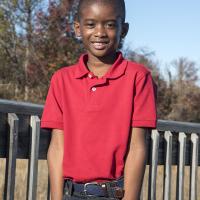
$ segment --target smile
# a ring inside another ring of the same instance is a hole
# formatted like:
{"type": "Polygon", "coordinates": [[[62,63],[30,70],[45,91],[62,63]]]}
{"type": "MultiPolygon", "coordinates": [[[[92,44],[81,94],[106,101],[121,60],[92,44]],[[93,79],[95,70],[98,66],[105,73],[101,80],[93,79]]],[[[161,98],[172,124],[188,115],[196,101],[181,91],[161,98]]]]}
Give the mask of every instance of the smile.
{"type": "Polygon", "coordinates": [[[107,46],[108,42],[103,42],[105,41],[101,42],[92,42],[92,46],[96,49],[98,50],[102,50],[103,49],[107,46]]]}

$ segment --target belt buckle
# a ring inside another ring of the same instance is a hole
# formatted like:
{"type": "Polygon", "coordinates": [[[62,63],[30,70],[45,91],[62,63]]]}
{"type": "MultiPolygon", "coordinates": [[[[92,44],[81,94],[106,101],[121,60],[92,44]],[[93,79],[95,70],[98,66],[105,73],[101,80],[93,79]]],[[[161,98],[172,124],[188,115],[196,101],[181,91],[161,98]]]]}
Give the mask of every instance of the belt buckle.
{"type": "Polygon", "coordinates": [[[97,185],[98,187],[99,183],[95,182],[88,182],[90,183],[85,183],[84,186],[84,191],[85,195],[90,196],[96,196],[94,195],[88,194],[87,191],[87,186],[92,185],[97,185]]]}

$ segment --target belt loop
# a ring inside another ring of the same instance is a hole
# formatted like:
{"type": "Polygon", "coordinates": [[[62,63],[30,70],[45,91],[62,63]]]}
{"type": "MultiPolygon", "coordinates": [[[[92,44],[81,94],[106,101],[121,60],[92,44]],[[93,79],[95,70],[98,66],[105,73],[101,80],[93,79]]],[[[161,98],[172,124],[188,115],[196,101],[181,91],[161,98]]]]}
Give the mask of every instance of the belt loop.
{"type": "Polygon", "coordinates": [[[64,191],[65,195],[70,196],[72,195],[72,188],[73,184],[71,180],[67,179],[66,181],[65,179],[64,186],[64,191]]]}
{"type": "Polygon", "coordinates": [[[105,183],[106,185],[108,197],[111,197],[112,199],[113,195],[113,194],[111,186],[109,182],[105,183]]]}

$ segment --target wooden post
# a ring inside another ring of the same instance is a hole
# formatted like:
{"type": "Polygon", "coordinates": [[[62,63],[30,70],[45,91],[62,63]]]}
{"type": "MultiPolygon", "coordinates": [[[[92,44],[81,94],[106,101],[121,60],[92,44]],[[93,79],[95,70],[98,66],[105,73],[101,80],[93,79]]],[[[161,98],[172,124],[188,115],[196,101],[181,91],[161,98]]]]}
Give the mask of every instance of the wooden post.
{"type": "Polygon", "coordinates": [[[29,166],[28,181],[27,200],[34,200],[38,198],[36,198],[37,190],[37,186],[38,168],[38,160],[39,148],[40,130],[40,120],[38,116],[31,116],[30,123],[32,129],[31,134],[31,146],[30,155],[29,166]]]}
{"type": "Polygon", "coordinates": [[[171,198],[171,172],[172,156],[172,135],[170,131],[166,131],[164,135],[164,136],[166,143],[166,155],[165,164],[165,168],[164,172],[165,170],[164,183],[164,198],[162,199],[166,200],[170,200],[171,198]]]}
{"type": "Polygon", "coordinates": [[[179,143],[179,161],[178,165],[177,180],[177,200],[183,200],[184,198],[184,176],[185,160],[186,144],[186,134],[182,132],[179,133],[179,139],[178,137],[179,143]]]}
{"type": "Polygon", "coordinates": [[[148,194],[149,192],[148,199],[151,200],[155,200],[156,198],[156,181],[157,171],[158,157],[159,141],[159,132],[157,130],[153,130],[151,135],[152,141],[152,149],[151,160],[150,171],[149,175],[150,173],[149,186],[149,190],[148,194]]]}
{"type": "Polygon", "coordinates": [[[51,200],[50,186],[50,179],[48,174],[48,182],[47,195],[47,200],[51,200]]]}
{"type": "Polygon", "coordinates": [[[143,182],[141,190],[140,199],[141,200],[145,199],[144,198],[143,196],[144,190],[144,180],[143,178],[143,182]]]}
{"type": "Polygon", "coordinates": [[[192,165],[190,168],[190,200],[197,200],[197,183],[198,179],[197,181],[198,175],[197,177],[198,163],[198,156],[199,140],[199,136],[197,134],[193,133],[191,134],[192,150],[192,161],[191,165],[192,165]]]}
{"type": "Polygon", "coordinates": [[[8,122],[10,129],[8,144],[8,152],[6,160],[6,167],[5,180],[4,199],[9,200],[13,200],[14,198],[15,181],[16,167],[17,148],[18,140],[18,126],[19,120],[15,113],[8,113],[8,122]]]}

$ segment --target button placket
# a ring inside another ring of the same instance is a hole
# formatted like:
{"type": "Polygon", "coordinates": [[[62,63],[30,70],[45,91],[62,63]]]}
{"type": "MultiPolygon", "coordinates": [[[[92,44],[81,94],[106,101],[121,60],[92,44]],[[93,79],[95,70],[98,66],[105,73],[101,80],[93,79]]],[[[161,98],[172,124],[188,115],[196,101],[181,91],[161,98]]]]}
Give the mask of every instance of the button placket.
{"type": "Polygon", "coordinates": [[[100,96],[99,96],[101,92],[102,88],[100,87],[105,87],[104,85],[107,81],[107,80],[103,78],[99,78],[99,79],[95,77],[94,77],[90,79],[88,75],[88,80],[89,86],[88,84],[89,88],[88,93],[87,109],[92,110],[96,110],[100,109],[101,105],[101,101],[102,103],[100,96]]]}
{"type": "Polygon", "coordinates": [[[94,79],[96,78],[92,79],[91,80],[89,84],[90,91],[91,90],[93,89],[91,88],[96,88],[97,90],[97,86],[99,86],[104,84],[108,81],[105,79],[94,79]]]}

